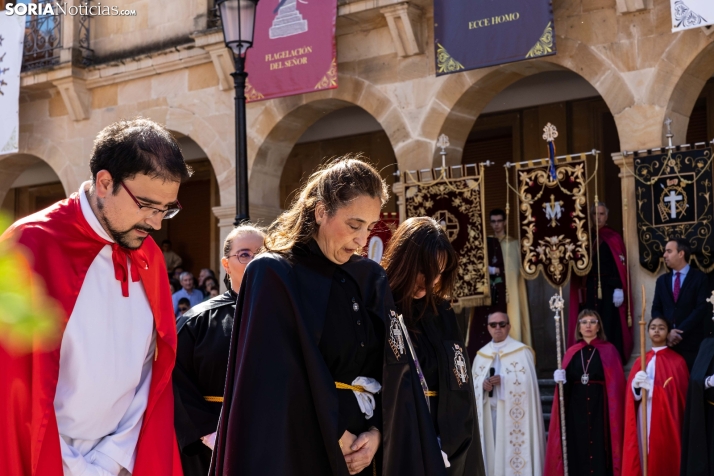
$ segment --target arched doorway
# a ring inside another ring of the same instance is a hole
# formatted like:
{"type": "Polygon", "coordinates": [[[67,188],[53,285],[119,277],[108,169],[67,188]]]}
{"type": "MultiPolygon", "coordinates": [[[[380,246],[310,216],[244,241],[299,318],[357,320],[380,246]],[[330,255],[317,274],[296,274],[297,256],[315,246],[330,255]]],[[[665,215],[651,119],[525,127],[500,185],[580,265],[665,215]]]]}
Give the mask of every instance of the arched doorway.
{"type": "Polygon", "coordinates": [[[175,217],[164,221],[161,229],[151,235],[159,245],[165,240],[170,240],[173,249],[182,259],[182,268],[197,276],[202,268],[212,269],[219,277],[220,259],[220,239],[217,219],[211,210],[220,203],[219,190],[213,167],[206,154],[200,146],[188,136],[172,131],[181,146],[184,157],[194,171],[192,177],[180,185],[178,199],[184,209],[175,217]]]}
{"type": "Polygon", "coordinates": [[[17,154],[0,161],[0,209],[10,220],[15,221],[43,209],[68,196],[59,177],[51,166],[41,159],[35,156],[27,154],[17,154]]]}
{"type": "MultiPolygon", "coordinates": [[[[297,191],[307,178],[321,166],[333,158],[349,154],[361,154],[378,169],[390,188],[394,182],[397,166],[395,153],[388,137],[378,121],[363,109],[357,106],[351,106],[331,112],[316,122],[305,131],[293,147],[285,163],[280,179],[280,203],[283,208],[289,207],[297,191]]],[[[395,197],[390,193],[390,199],[383,210],[385,212],[397,212],[395,197]]]]}

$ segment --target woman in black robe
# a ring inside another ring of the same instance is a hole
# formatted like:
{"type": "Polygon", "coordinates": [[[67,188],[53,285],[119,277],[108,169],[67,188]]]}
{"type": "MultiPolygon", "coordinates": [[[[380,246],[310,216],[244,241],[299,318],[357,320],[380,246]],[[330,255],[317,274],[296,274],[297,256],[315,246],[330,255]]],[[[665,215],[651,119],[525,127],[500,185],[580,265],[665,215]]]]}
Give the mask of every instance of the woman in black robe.
{"type": "Polygon", "coordinates": [[[175,412],[175,425],[183,469],[185,476],[206,476],[208,472],[221,408],[236,301],[245,269],[263,244],[264,232],[250,225],[241,225],[230,232],[224,242],[222,264],[226,272],[228,292],[199,304],[181,316],[177,322],[178,339],[176,364],[173,373],[175,412]]]}
{"type": "Polygon", "coordinates": [[[247,267],[236,308],[236,322],[240,319],[240,331],[233,333],[221,416],[210,475],[345,476],[349,474],[404,476],[445,475],[435,433],[413,364],[409,358],[401,335],[391,332],[397,319],[385,272],[378,264],[359,256],[387,198],[387,186],[374,168],[356,158],[339,159],[312,175],[290,208],[269,227],[264,252],[247,267]]]}
{"type": "Polygon", "coordinates": [[[414,347],[426,384],[425,397],[428,401],[435,432],[438,436],[445,464],[449,464],[447,474],[451,476],[476,476],[485,474],[480,441],[469,357],[448,299],[453,287],[458,267],[458,257],[443,230],[432,217],[409,218],[398,227],[390,241],[382,262],[388,277],[398,311],[402,314],[414,347]]]}

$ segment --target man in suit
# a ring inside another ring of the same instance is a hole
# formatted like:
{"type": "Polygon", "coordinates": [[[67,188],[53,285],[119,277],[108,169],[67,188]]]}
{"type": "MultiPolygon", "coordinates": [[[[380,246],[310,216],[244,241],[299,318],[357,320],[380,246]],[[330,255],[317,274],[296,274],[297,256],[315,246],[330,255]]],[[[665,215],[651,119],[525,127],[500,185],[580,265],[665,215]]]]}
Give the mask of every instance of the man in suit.
{"type": "Polygon", "coordinates": [[[676,238],[666,244],[664,255],[664,261],[671,271],[657,278],[651,313],[651,318],[662,317],[670,322],[672,329],[667,338],[668,345],[684,358],[690,371],[691,371],[701,343],[709,334],[709,318],[710,314],[707,303],[708,291],[707,277],[704,273],[688,264],[691,253],[691,249],[688,242],[681,238],[676,238]]]}

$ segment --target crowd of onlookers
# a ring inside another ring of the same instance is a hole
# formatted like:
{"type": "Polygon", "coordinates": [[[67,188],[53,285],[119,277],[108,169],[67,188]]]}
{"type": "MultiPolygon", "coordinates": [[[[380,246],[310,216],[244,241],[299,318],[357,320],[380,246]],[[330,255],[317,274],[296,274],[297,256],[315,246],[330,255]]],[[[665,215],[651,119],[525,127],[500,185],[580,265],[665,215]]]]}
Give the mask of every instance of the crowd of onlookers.
{"type": "Polygon", "coordinates": [[[197,278],[189,271],[187,271],[182,267],[183,261],[181,257],[171,249],[171,243],[169,239],[162,242],[162,249],[167,269],[170,284],[175,315],[179,317],[192,307],[206,300],[219,295],[220,291],[218,280],[214,271],[208,268],[201,269],[197,278]]]}

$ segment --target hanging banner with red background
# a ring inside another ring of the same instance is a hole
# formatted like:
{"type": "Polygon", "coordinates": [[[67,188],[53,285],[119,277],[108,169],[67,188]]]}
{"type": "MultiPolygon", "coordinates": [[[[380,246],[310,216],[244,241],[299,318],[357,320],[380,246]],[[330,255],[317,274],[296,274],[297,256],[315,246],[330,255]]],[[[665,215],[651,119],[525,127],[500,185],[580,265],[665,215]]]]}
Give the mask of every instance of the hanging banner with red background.
{"type": "Polygon", "coordinates": [[[247,102],[251,102],[337,88],[337,67],[336,58],[335,27],[337,11],[337,1],[326,2],[315,0],[262,0],[257,4],[254,44],[247,54],[246,69],[248,76],[246,87],[247,102]]]}

